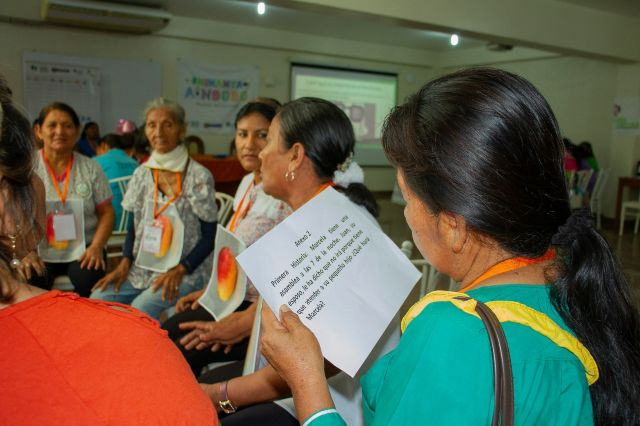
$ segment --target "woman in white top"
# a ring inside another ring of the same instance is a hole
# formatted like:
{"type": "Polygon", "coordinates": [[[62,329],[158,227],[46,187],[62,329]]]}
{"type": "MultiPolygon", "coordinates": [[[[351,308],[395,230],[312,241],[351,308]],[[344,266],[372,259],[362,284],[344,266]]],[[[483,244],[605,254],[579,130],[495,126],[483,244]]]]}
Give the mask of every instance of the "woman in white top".
{"type": "Polygon", "coordinates": [[[88,297],[94,284],[104,276],[106,263],[104,247],[112,232],[115,215],[111,202],[112,194],[107,178],[97,163],[73,150],[80,133],[80,121],[74,109],[65,103],[53,102],[42,109],[38,119],[37,134],[44,144],[43,149],[36,153],[36,172],[45,185],[47,217],[45,231],[46,237],[39,245],[39,255],[33,250],[22,264],[28,278],[33,270],[38,275],[43,275],[43,265],[47,267],[43,279],[34,279],[33,283],[46,289],[51,289],[55,278],[62,275],[68,275],[75,289],[81,296],[88,297]]]}
{"type": "Polygon", "coordinates": [[[123,250],[123,258],[117,267],[95,285],[91,297],[128,304],[157,319],[162,311],[172,306],[179,297],[201,288],[208,279],[213,263],[213,244],[217,222],[217,210],[213,177],[205,167],[190,159],[182,140],[185,135],[187,126],[184,109],[177,103],[160,97],[147,104],[145,132],[153,150],[150,159],[136,170],[130,182],[122,203],[124,209],[133,212],[133,222],[130,226],[123,250]]]}
{"type": "MultiPolygon", "coordinates": [[[[261,162],[258,155],[266,144],[266,138],[270,123],[276,113],[276,108],[280,104],[272,105],[262,101],[249,103],[243,106],[237,114],[235,122],[236,134],[234,140],[239,161],[249,173],[242,179],[234,199],[234,214],[227,228],[237,236],[248,246],[254,242],[290,214],[291,210],[285,203],[266,194],[263,189],[260,171],[261,162]]],[[[203,308],[198,304],[198,300],[203,293],[204,289],[187,295],[178,300],[176,307],[177,314],[168,319],[163,326],[180,349],[191,367],[194,374],[198,377],[203,367],[211,363],[244,359],[256,309],[257,292],[249,281],[244,302],[235,312],[218,322],[203,308]]]]}

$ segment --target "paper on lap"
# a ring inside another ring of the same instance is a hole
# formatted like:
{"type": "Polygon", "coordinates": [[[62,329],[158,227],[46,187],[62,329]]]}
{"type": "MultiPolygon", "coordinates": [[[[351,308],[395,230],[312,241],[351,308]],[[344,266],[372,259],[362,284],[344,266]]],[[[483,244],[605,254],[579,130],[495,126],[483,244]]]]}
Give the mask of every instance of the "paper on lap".
{"type": "Polygon", "coordinates": [[[234,312],[242,303],[245,297],[247,283],[245,274],[241,267],[236,268],[235,264],[238,254],[242,252],[246,247],[245,243],[232,233],[220,225],[218,225],[216,234],[213,254],[214,258],[213,267],[209,282],[204,293],[199,299],[200,305],[204,308],[218,321],[234,312]],[[233,259],[231,259],[234,264],[221,265],[222,260],[221,255],[222,251],[226,251],[232,255],[233,259]]]}
{"type": "Polygon", "coordinates": [[[301,319],[317,336],[325,358],[353,378],[421,275],[399,249],[360,208],[332,188],[328,188],[303,206],[239,255],[237,259],[268,305],[275,313],[283,303],[299,315],[301,319]]]}

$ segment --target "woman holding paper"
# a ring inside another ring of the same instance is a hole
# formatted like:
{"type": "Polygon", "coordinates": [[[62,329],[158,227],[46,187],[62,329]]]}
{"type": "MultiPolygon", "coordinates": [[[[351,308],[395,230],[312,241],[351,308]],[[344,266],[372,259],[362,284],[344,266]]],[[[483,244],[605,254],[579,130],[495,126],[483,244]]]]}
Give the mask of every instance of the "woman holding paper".
{"type": "Polygon", "coordinates": [[[56,277],[67,274],[78,294],[88,297],[92,287],[105,273],[105,258],[104,247],[112,232],[115,215],[111,202],[112,194],[106,177],[98,164],[73,150],[80,131],[80,123],[77,113],[68,105],[58,101],[43,107],[38,118],[37,135],[44,143],[44,147],[36,155],[36,172],[44,183],[46,191],[46,208],[47,216],[45,237],[39,247],[39,254],[34,250],[22,264],[26,277],[31,278],[33,272],[44,278],[34,280],[35,284],[47,289],[51,288],[56,277]]]}
{"type": "Polygon", "coordinates": [[[91,297],[129,304],[157,319],[162,311],[172,306],[176,299],[201,288],[208,279],[212,266],[212,253],[217,220],[217,211],[213,178],[210,172],[195,161],[191,161],[182,140],[186,131],[185,110],[177,103],[158,97],[148,104],[145,113],[145,133],[153,149],[151,157],[143,166],[136,169],[123,200],[123,208],[133,212],[133,221],[129,228],[124,247],[122,259],[118,266],[95,285],[91,297]]]}
{"type": "MultiPolygon", "coordinates": [[[[640,323],[629,288],[605,239],[593,228],[590,212],[570,210],[563,168],[563,147],[557,124],[549,105],[535,88],[523,78],[497,69],[477,68],[457,72],[432,81],[388,116],[383,135],[383,146],[392,163],[398,167],[398,179],[407,204],[404,212],[418,249],[433,266],[461,283],[463,293],[488,304],[502,323],[510,351],[515,405],[515,424],[575,424],[636,425],[640,423],[640,400],[636,397],[640,380],[640,323]]],[[[500,424],[493,414],[494,386],[491,350],[486,329],[467,302],[454,298],[464,294],[435,291],[413,306],[403,321],[404,334],[398,347],[372,367],[362,381],[365,419],[369,425],[432,424],[500,424]]],[[[334,409],[324,376],[321,350],[314,336],[291,311],[281,309],[281,322],[266,308],[263,312],[262,352],[292,388],[300,421],[304,425],[345,425],[334,409]]]]}
{"type": "Polygon", "coordinates": [[[207,397],[193,378],[185,362],[162,331],[144,315],[130,308],[87,299],[70,292],[46,291],[28,284],[20,268],[26,254],[35,248],[46,229],[45,187],[33,168],[36,153],[29,123],[12,102],[9,89],[0,76],[0,355],[0,382],[3,390],[0,394],[0,425],[75,424],[95,425],[168,424],[195,425],[217,425],[217,417],[207,397]]]}
{"type": "MultiPolygon", "coordinates": [[[[354,204],[361,208],[372,221],[377,214],[377,205],[373,196],[363,184],[363,172],[353,160],[355,138],[351,123],[343,111],[330,102],[314,98],[302,98],[285,104],[270,125],[266,146],[260,154],[262,179],[265,192],[284,201],[295,211],[326,188],[332,186],[342,193],[354,204]]],[[[291,398],[283,399],[291,394],[287,385],[272,367],[267,366],[252,374],[204,386],[214,403],[228,415],[224,419],[225,426],[244,425],[298,425],[291,398]]],[[[349,420],[349,424],[356,426],[362,423],[358,377],[351,378],[330,365],[328,372],[331,390],[343,415],[349,420]]],[[[380,356],[394,347],[399,338],[398,323],[393,321],[366,361],[365,366],[370,366],[380,356]]],[[[220,371],[217,377],[229,378],[226,371],[220,371]]]]}
{"type": "MultiPolygon", "coordinates": [[[[249,173],[244,177],[239,186],[234,199],[234,213],[227,227],[232,232],[248,246],[254,242],[289,215],[291,211],[286,204],[269,196],[264,192],[261,179],[259,154],[266,144],[266,138],[269,126],[279,104],[268,104],[260,100],[244,105],[236,115],[235,124],[236,133],[234,142],[240,163],[249,173]]],[[[257,292],[251,283],[247,281],[247,290],[245,300],[235,312],[216,322],[211,314],[201,306],[198,301],[205,289],[187,295],[179,299],[176,305],[177,314],[169,318],[163,325],[182,352],[197,377],[204,367],[210,363],[244,359],[256,309],[257,292]]]]}

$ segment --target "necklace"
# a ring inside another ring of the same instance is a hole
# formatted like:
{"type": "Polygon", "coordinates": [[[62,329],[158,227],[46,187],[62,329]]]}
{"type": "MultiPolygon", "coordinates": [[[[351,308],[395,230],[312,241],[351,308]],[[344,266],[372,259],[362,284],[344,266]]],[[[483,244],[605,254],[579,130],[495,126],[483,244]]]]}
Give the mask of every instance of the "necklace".
{"type": "Polygon", "coordinates": [[[17,233],[8,235],[6,236],[9,238],[11,245],[12,258],[10,262],[10,267],[14,269],[17,269],[20,265],[21,261],[18,258],[16,252],[16,245],[17,239],[19,235],[19,226],[17,229],[17,233]]]}

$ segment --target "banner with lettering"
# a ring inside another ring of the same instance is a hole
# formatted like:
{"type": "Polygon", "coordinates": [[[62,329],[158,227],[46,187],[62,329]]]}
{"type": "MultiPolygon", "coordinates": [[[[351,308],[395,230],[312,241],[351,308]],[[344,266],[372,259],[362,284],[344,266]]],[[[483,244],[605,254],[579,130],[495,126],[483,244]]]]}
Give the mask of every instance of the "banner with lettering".
{"type": "Polygon", "coordinates": [[[185,109],[190,132],[228,134],[234,133],[234,126],[235,116],[240,108],[249,100],[257,96],[258,90],[258,70],[256,66],[238,65],[221,65],[199,64],[181,60],[177,60],[177,87],[178,93],[177,100],[185,109]]]}

